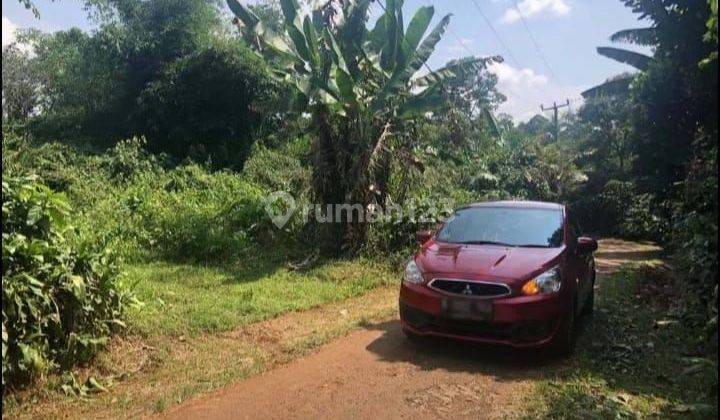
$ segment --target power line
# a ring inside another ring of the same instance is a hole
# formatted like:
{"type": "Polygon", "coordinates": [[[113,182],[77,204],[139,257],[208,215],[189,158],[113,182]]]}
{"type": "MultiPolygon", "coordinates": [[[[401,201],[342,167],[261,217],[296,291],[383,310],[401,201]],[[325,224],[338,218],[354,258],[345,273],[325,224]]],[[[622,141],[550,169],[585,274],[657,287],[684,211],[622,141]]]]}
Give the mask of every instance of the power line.
{"type": "Polygon", "coordinates": [[[521,68],[523,67],[519,62],[514,56],[509,48],[505,43],[502,38],[494,27],[491,22],[482,10],[476,0],[471,0],[474,5],[485,22],[487,24],[498,41],[507,53],[508,57],[515,63],[515,65],[521,68]]]}
{"type": "Polygon", "coordinates": [[[513,4],[524,27],[530,38],[542,61],[549,71],[553,79],[556,79],[556,76],[553,70],[541,49],[537,41],[530,30],[528,25],[518,5],[517,0],[513,0],[513,4]]]}
{"type": "Polygon", "coordinates": [[[470,56],[474,56],[473,52],[468,48],[462,40],[452,29],[450,25],[449,24],[447,28],[451,35],[457,40],[459,44],[470,56]]]}

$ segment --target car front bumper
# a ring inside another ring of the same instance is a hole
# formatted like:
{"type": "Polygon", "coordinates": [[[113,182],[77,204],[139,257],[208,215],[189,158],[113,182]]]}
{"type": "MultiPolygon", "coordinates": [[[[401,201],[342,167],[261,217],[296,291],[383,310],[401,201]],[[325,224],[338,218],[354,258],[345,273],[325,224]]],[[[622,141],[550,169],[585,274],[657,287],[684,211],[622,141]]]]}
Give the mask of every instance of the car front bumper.
{"type": "Polygon", "coordinates": [[[454,319],[447,316],[443,308],[447,306],[443,301],[454,297],[431,290],[424,285],[413,285],[402,282],[399,301],[401,323],[403,328],[415,334],[436,336],[469,341],[507,345],[515,347],[531,347],[542,346],[552,341],[560,326],[563,317],[567,312],[568,305],[563,303],[562,295],[510,296],[490,300],[492,311],[485,319],[454,319]]]}

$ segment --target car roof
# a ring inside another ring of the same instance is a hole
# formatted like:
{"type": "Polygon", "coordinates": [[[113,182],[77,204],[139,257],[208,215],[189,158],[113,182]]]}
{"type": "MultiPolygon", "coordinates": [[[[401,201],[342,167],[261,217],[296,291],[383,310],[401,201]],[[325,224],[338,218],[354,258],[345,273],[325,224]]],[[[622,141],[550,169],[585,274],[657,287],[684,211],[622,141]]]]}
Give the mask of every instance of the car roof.
{"type": "Polygon", "coordinates": [[[557,203],[534,201],[512,200],[506,201],[493,201],[473,203],[458,208],[458,210],[470,208],[487,207],[523,208],[538,209],[543,209],[560,210],[564,209],[564,205],[557,203]]]}

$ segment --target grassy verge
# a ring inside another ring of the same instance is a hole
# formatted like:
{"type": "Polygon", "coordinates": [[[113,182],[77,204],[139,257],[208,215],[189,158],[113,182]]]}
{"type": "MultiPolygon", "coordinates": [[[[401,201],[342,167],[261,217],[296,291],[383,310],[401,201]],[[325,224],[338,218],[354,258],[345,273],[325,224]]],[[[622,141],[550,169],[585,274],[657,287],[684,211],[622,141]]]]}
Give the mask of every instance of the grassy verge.
{"type": "Polygon", "coordinates": [[[261,261],[214,266],[155,263],[129,266],[126,275],[143,304],[130,312],[128,333],[121,337],[116,337],[92,365],[75,370],[72,382],[82,384],[92,377],[102,388],[87,389],[80,395],[67,394],[69,375],[45,377],[32,388],[4,398],[3,415],[11,418],[102,417],[135,417],[163,411],[168,407],[199,394],[224,386],[298,357],[366,322],[381,320],[394,313],[396,289],[398,275],[386,266],[363,259],[325,262],[301,271],[292,271],[284,264],[261,261]]]}
{"type": "Polygon", "coordinates": [[[259,262],[246,265],[236,264],[225,266],[205,266],[158,263],[131,266],[127,271],[129,281],[136,284],[134,288],[138,297],[144,304],[130,313],[130,323],[134,332],[146,337],[158,335],[192,335],[225,331],[240,326],[270,318],[286,312],[305,310],[324,303],[356,296],[380,285],[396,283],[397,275],[383,265],[367,260],[359,259],[350,261],[332,261],[301,271],[292,271],[283,264],[274,264],[259,262]]]}
{"type": "Polygon", "coordinates": [[[544,417],[557,418],[609,418],[670,417],[717,418],[717,363],[700,357],[706,353],[702,339],[702,327],[688,319],[679,303],[680,288],[674,283],[668,271],[659,265],[626,266],[600,282],[595,316],[586,326],[579,340],[576,355],[569,361],[569,365],[536,384],[540,398],[529,402],[530,418],[544,417]]]}

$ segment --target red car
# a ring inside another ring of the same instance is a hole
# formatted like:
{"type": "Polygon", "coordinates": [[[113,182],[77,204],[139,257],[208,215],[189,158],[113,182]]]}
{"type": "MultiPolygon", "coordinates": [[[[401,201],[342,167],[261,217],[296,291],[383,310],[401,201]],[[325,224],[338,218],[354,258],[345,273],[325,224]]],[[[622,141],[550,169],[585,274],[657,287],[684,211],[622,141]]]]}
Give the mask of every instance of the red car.
{"type": "Polygon", "coordinates": [[[417,234],[422,247],[406,266],[399,297],[400,317],[403,330],[410,337],[429,335],[471,341],[523,347],[553,346],[563,353],[569,353],[573,348],[576,320],[580,315],[592,313],[594,298],[595,264],[593,254],[598,245],[594,239],[578,236],[578,230],[563,205],[543,202],[504,201],[473,204],[458,209],[435,234],[426,230],[417,234]]]}

